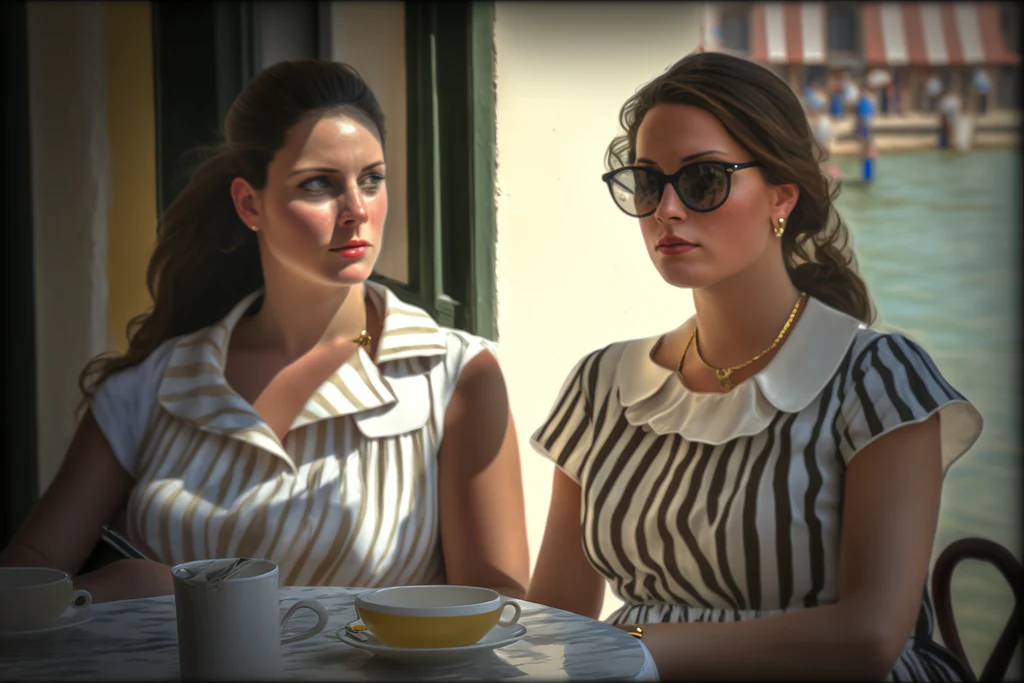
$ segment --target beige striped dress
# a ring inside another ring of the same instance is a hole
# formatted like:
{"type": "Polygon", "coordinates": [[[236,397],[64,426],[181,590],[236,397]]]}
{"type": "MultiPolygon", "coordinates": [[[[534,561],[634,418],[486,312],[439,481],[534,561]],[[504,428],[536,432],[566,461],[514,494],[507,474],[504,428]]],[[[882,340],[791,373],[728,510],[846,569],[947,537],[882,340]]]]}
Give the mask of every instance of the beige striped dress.
{"type": "Polygon", "coordinates": [[[366,282],[367,293],[384,321],[375,361],[362,347],[313,393],[282,442],[225,380],[224,370],[229,338],[237,322],[260,298],[258,291],[243,299],[220,323],[164,343],[142,363],[113,375],[98,388],[90,408],[119,462],[136,479],[124,517],[126,535],[152,558],[169,565],[209,557],[261,557],[279,564],[282,585],[377,586],[445,582],[439,535],[437,454],[442,440],[445,411],[463,367],[488,344],[468,333],[440,327],[425,311],[405,303],[380,284],[366,282]]]}

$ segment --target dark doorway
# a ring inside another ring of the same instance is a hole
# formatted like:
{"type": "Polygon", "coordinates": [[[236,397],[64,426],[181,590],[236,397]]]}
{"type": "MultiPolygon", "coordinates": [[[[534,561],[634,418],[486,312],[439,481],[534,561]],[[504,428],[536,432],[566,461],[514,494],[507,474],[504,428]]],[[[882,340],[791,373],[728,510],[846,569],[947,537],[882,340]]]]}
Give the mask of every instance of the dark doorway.
{"type": "Polygon", "coordinates": [[[5,83],[4,158],[5,174],[3,210],[5,218],[3,234],[4,282],[4,331],[5,347],[3,355],[4,426],[0,457],[0,497],[0,547],[5,546],[20,525],[38,497],[36,387],[32,200],[26,2],[4,3],[4,63],[5,83]]]}

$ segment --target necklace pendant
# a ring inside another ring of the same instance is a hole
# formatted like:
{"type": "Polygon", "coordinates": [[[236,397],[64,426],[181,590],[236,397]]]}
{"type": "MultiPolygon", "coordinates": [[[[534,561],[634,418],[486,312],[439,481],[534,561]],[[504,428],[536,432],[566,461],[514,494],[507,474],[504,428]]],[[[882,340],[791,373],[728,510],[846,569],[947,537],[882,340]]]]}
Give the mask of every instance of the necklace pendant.
{"type": "Polygon", "coordinates": [[[371,335],[368,334],[366,330],[362,330],[359,336],[355,339],[353,341],[357,346],[367,348],[371,345],[371,335]]]}
{"type": "Polygon", "coordinates": [[[732,373],[732,369],[715,369],[715,374],[720,384],[723,388],[728,390],[731,386],[731,382],[730,377],[732,373]]]}

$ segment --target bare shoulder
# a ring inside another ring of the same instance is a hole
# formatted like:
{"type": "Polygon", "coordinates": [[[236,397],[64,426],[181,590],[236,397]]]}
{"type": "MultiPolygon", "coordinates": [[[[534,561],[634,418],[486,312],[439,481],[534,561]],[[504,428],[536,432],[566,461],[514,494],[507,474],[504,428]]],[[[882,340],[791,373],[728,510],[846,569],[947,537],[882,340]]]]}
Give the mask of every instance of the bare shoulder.
{"type": "Polygon", "coordinates": [[[503,373],[496,357],[492,351],[485,348],[475,355],[463,368],[449,403],[446,420],[451,421],[466,417],[488,415],[504,418],[509,409],[506,385],[503,373]]]}

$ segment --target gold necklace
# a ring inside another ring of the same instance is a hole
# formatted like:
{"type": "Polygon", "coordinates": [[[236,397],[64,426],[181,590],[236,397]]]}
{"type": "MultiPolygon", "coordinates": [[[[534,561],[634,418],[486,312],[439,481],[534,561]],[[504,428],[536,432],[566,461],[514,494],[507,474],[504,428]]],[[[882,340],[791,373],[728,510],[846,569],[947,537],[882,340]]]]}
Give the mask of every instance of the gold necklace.
{"type": "Polygon", "coordinates": [[[677,370],[681,373],[686,354],[692,343],[695,346],[698,358],[703,365],[714,372],[721,386],[728,391],[731,387],[731,377],[732,373],[755,362],[774,349],[784,337],[808,295],[801,292],[786,322],[778,335],[770,346],[749,360],[742,363],[725,368],[715,368],[705,362],[700,352],[696,325],[683,350],[677,370]]]}

